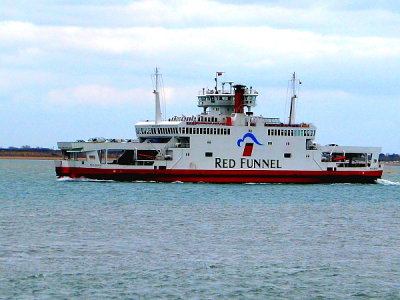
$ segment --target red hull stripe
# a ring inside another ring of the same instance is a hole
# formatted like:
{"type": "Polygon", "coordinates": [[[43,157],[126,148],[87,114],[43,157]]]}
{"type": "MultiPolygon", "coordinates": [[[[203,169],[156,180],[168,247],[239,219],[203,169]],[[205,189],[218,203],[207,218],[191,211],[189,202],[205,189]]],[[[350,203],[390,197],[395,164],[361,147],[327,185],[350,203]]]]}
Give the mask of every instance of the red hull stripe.
{"type": "Polygon", "coordinates": [[[383,170],[371,171],[303,171],[249,170],[173,170],[135,169],[115,169],[89,168],[57,167],[56,170],[57,176],[82,177],[97,179],[110,179],[126,181],[142,180],[147,181],[153,180],[170,182],[173,181],[198,182],[261,182],[304,183],[335,182],[372,182],[382,176],[383,170]]]}

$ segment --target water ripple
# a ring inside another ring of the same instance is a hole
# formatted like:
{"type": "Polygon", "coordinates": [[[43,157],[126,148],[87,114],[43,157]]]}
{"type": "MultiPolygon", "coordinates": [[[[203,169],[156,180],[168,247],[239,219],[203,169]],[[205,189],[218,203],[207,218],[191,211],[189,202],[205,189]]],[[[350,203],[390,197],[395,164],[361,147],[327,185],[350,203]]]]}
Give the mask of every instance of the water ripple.
{"type": "Polygon", "coordinates": [[[144,299],[163,298],[180,299],[193,298],[202,299],[231,298],[244,299],[400,299],[400,289],[400,201],[399,196],[400,168],[392,167],[391,172],[377,184],[348,184],[322,185],[234,184],[230,185],[105,182],[78,180],[56,180],[52,163],[37,161],[0,161],[0,299],[144,299]]]}

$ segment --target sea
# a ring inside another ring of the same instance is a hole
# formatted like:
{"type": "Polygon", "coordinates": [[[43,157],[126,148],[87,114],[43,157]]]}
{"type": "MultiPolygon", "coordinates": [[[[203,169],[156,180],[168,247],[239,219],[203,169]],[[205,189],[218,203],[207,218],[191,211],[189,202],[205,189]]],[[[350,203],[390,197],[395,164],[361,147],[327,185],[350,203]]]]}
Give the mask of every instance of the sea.
{"type": "Polygon", "coordinates": [[[122,182],[56,179],[52,161],[0,160],[0,299],[400,299],[400,166],[386,166],[384,177],[375,184],[215,184],[122,182]]]}

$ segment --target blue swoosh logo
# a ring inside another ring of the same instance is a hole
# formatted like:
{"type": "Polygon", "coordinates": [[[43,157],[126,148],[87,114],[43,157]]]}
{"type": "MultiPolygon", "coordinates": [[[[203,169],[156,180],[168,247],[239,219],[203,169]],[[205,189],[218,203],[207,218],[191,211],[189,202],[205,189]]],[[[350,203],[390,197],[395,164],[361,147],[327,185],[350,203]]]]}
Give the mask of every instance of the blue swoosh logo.
{"type": "Polygon", "coordinates": [[[242,139],[238,139],[237,141],[237,145],[240,147],[242,143],[243,143],[246,138],[249,138],[253,140],[253,142],[257,144],[258,145],[262,145],[252,133],[246,133],[243,137],[242,139]]]}

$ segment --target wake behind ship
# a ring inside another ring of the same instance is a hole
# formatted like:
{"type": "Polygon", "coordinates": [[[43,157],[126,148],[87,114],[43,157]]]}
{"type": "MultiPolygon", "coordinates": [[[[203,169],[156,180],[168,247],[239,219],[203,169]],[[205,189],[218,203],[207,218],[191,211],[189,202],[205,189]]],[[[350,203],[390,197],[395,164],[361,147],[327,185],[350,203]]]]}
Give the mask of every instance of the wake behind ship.
{"type": "Polygon", "coordinates": [[[287,123],[282,122],[277,118],[268,118],[255,115],[252,110],[256,105],[258,93],[254,88],[241,85],[235,85],[231,82],[223,82],[218,88],[218,78],[223,72],[216,72],[215,89],[203,89],[197,97],[198,105],[202,110],[200,114],[192,116],[176,116],[164,121],[161,115],[159,80],[160,75],[156,68],[155,79],[155,120],[135,123],[136,134],[139,140],[128,140],[95,138],[88,141],[79,140],[75,142],[59,142],[58,146],[62,151],[63,160],[55,162],[57,177],[85,178],[105,180],[134,181],[235,183],[373,183],[382,176],[383,171],[378,159],[381,148],[344,146],[333,144],[322,146],[314,142],[317,128],[311,123],[295,123],[296,77],[293,73],[292,82],[293,93],[291,99],[290,115],[287,123]]]}

